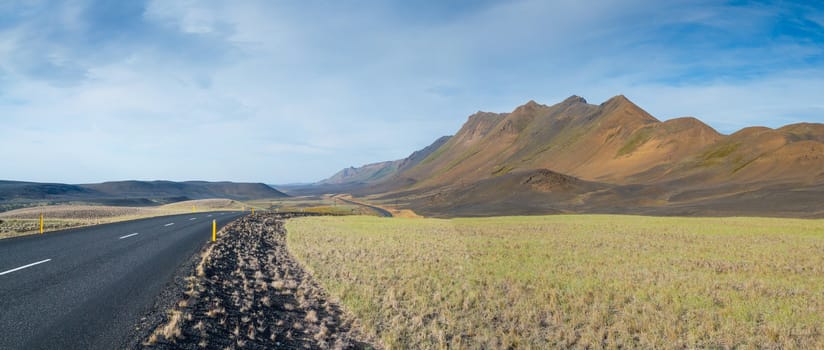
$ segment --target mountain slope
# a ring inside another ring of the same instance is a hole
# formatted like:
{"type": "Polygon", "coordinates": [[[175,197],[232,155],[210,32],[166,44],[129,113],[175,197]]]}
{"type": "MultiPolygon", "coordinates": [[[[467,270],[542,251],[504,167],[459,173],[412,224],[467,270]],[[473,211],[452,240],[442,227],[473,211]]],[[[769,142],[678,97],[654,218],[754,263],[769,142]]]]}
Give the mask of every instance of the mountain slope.
{"type": "Polygon", "coordinates": [[[55,183],[40,183],[16,181],[4,181],[0,180],[0,201],[21,200],[40,200],[52,198],[79,198],[99,196],[103,195],[97,191],[76,185],[61,184],[55,183]]]}
{"type": "Polygon", "coordinates": [[[797,124],[774,130],[766,128],[749,128],[728,136],[722,135],[696,118],[686,117],[660,122],[623,96],[616,96],[598,106],[586,103],[583,98],[573,96],[558,104],[548,107],[531,101],[507,114],[480,113],[472,116],[454,137],[417,166],[397,174],[395,178],[407,178],[413,181],[395,182],[396,187],[428,188],[463,182],[471,182],[503,175],[517,170],[548,169],[587,180],[621,185],[662,183],[688,179],[701,179],[692,183],[802,181],[811,182],[821,175],[812,169],[823,167],[821,147],[824,143],[824,127],[820,124],[797,124]]]}
{"type": "Polygon", "coordinates": [[[357,168],[353,167],[343,169],[329,178],[320,181],[315,185],[348,185],[359,184],[366,185],[380,182],[398,173],[414,167],[449,140],[451,136],[443,136],[434,141],[432,144],[420,150],[414,152],[404,159],[368,164],[357,168]]]}
{"type": "Polygon", "coordinates": [[[562,212],[566,211],[656,213],[687,215],[714,215],[719,213],[758,214],[781,213],[792,216],[806,216],[819,205],[814,194],[824,194],[824,124],[804,123],[790,125],[777,129],[758,127],[746,128],[730,135],[723,135],[696,118],[686,117],[660,121],[620,94],[599,105],[588,104],[582,97],[572,96],[551,107],[530,101],[508,113],[479,112],[472,115],[456,134],[415,165],[406,167],[351,191],[359,195],[374,194],[374,198],[406,203],[419,211],[435,215],[494,213],[562,212]],[[575,187],[564,192],[541,190],[524,186],[512,178],[536,172],[546,171],[597,186],[575,187]],[[772,205],[752,205],[755,199],[772,205]]]}
{"type": "Polygon", "coordinates": [[[613,186],[607,184],[585,181],[546,169],[517,171],[504,175],[464,184],[441,188],[410,199],[419,213],[428,216],[474,216],[540,214],[574,212],[581,196],[610,190],[613,186]]]}
{"type": "Polygon", "coordinates": [[[397,172],[400,160],[388,161],[363,165],[360,167],[350,167],[342,170],[332,176],[317,183],[319,185],[337,185],[361,183],[365,183],[378,181],[388,176],[397,172]]]}
{"type": "Polygon", "coordinates": [[[700,150],[685,160],[677,167],[672,170],[674,177],[688,180],[698,178],[700,184],[737,183],[795,183],[812,184],[821,179],[824,174],[824,125],[812,125],[808,127],[797,125],[790,125],[779,129],[772,129],[764,127],[752,127],[743,129],[718,141],[700,150]]]}
{"type": "Polygon", "coordinates": [[[617,96],[598,106],[589,104],[581,97],[573,96],[554,106],[541,105],[531,101],[507,114],[481,113],[471,116],[455,137],[418,166],[400,175],[415,180],[416,186],[422,188],[447,184],[458,178],[462,181],[473,181],[506,174],[512,171],[544,168],[575,176],[587,180],[622,184],[630,182],[632,177],[684,157],[694,148],[710,144],[722,136],[695,118],[686,118],[662,123],[623,96],[617,96]]]}

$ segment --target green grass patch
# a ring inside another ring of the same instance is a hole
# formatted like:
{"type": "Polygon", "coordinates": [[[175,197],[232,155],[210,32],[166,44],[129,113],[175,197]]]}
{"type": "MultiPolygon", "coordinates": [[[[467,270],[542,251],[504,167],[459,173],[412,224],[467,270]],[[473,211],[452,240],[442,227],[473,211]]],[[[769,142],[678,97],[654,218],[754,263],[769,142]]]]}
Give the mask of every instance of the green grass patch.
{"type": "Polygon", "coordinates": [[[499,165],[501,166],[496,166],[493,170],[491,174],[493,176],[500,176],[505,175],[512,171],[514,167],[506,165],[499,165]]]}
{"type": "Polygon", "coordinates": [[[740,143],[726,143],[713,148],[707,151],[702,154],[702,158],[705,163],[714,163],[720,161],[720,159],[728,156],[734,152],[740,147],[740,143]]]}
{"type": "Polygon", "coordinates": [[[376,172],[370,176],[369,176],[367,180],[370,181],[375,181],[391,175],[395,173],[397,170],[397,165],[394,165],[390,167],[385,167],[376,172]]]}
{"type": "Polygon", "coordinates": [[[452,147],[445,147],[450,144],[447,142],[433,152],[418,164],[420,165],[430,163],[439,157],[443,154],[444,154],[447,149],[452,147]]]}
{"type": "Polygon", "coordinates": [[[479,153],[482,150],[478,149],[474,150],[471,149],[466,151],[458,158],[450,162],[445,168],[438,173],[442,174],[446,173],[460,165],[466,160],[479,153]]]}
{"type": "Polygon", "coordinates": [[[639,147],[644,144],[651,139],[653,133],[651,128],[643,128],[636,131],[624,145],[617,151],[616,157],[618,157],[629,154],[633,152],[639,147]]]}
{"type": "Polygon", "coordinates": [[[593,215],[566,216],[512,217],[443,220],[437,219],[394,219],[363,217],[321,217],[290,220],[287,225],[289,249],[344,307],[359,318],[364,330],[382,341],[387,348],[824,348],[824,220],[740,218],[670,218],[593,215]]]}

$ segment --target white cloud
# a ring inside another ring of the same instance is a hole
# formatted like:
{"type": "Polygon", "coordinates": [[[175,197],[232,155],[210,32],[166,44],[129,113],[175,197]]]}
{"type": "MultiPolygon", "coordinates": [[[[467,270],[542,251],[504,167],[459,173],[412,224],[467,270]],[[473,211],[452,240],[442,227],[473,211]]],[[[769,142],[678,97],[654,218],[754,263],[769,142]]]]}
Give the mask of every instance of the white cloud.
{"type": "Polygon", "coordinates": [[[403,157],[443,135],[454,133],[471,113],[478,110],[505,112],[530,99],[550,104],[576,93],[595,103],[623,93],[661,119],[691,114],[726,132],[751,124],[776,125],[792,121],[822,121],[824,114],[815,94],[823,90],[824,73],[813,66],[786,68],[786,61],[801,64],[822,52],[820,47],[785,38],[768,45],[726,47],[722,40],[689,41],[690,32],[712,27],[714,35],[730,40],[760,32],[771,17],[770,8],[752,7],[744,12],[733,12],[725,5],[687,1],[603,1],[595,5],[574,1],[517,1],[492,3],[433,19],[392,3],[295,3],[260,1],[163,1],[150,1],[132,28],[104,37],[119,22],[97,23],[84,10],[96,4],[64,3],[51,15],[47,10],[51,4],[13,5],[11,12],[21,13],[21,22],[0,33],[0,116],[7,127],[0,130],[0,158],[15,160],[16,168],[0,171],[0,178],[79,182],[129,178],[198,178],[291,182],[319,179],[343,167],[403,157]],[[69,170],[59,173],[38,173],[40,158],[69,170]]]}
{"type": "Polygon", "coordinates": [[[220,9],[213,8],[220,3],[205,1],[188,1],[150,1],[145,11],[145,17],[149,19],[167,23],[183,32],[188,33],[203,34],[213,32],[217,22],[216,15],[220,9]]]}

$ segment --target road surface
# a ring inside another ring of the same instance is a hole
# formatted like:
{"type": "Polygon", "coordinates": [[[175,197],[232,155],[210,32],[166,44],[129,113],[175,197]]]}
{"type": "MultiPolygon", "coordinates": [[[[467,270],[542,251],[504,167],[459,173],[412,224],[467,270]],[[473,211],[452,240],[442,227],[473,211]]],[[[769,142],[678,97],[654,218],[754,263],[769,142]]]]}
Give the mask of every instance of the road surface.
{"type": "Polygon", "coordinates": [[[0,240],[0,345],[0,349],[111,349],[122,348],[129,337],[131,328],[150,310],[164,286],[172,281],[179,266],[190,259],[211,237],[212,219],[217,220],[219,228],[243,214],[239,212],[210,212],[158,217],[0,240]]]}
{"type": "Polygon", "coordinates": [[[385,209],[375,206],[364,203],[353,201],[342,197],[336,196],[332,197],[347,203],[358,206],[362,206],[371,209],[376,212],[379,216],[386,217],[393,217],[392,213],[385,209]]]}

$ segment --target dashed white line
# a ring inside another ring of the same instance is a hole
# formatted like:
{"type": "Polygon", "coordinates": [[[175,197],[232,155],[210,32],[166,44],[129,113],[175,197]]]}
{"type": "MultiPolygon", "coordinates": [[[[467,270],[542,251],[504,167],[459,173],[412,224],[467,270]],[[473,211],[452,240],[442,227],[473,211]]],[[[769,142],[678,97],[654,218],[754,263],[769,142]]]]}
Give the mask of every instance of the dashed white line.
{"type": "Polygon", "coordinates": [[[196,220],[196,218],[192,217],[194,218],[190,218],[189,221],[196,220]]]}
{"type": "Polygon", "coordinates": [[[174,225],[174,223],[169,223],[165,225],[163,226],[166,227],[174,225]]]}
{"type": "Polygon", "coordinates": [[[44,263],[52,260],[50,259],[46,259],[41,261],[40,261],[26,265],[9,270],[2,272],[0,272],[0,275],[4,275],[13,272],[44,263]]]}
{"type": "Polygon", "coordinates": [[[207,217],[212,217],[211,213],[210,215],[207,215],[207,217]]]}
{"type": "Polygon", "coordinates": [[[119,237],[119,239],[123,239],[135,236],[139,234],[140,233],[134,233],[130,234],[119,237]]]}

